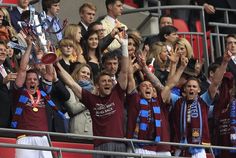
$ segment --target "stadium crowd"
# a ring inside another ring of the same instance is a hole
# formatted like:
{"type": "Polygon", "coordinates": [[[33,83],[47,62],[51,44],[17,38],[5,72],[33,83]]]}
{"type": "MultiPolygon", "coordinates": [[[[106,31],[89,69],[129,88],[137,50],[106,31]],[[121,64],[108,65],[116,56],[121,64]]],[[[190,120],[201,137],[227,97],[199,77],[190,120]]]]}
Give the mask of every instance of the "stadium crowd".
{"type": "MultiPolygon", "coordinates": [[[[222,57],[217,58],[215,62],[210,64],[207,72],[203,72],[203,60],[194,56],[193,49],[189,41],[185,38],[178,35],[178,29],[174,26],[172,16],[164,13],[159,19],[159,34],[150,36],[144,40],[138,31],[131,30],[118,19],[123,10],[124,0],[104,0],[108,14],[98,22],[95,18],[97,10],[94,4],[87,2],[80,6],[79,11],[80,21],[76,24],[68,24],[57,17],[60,11],[60,0],[42,0],[41,4],[46,16],[36,25],[30,25],[37,23],[36,15],[43,16],[38,12],[34,12],[29,0],[18,0],[17,7],[10,8],[0,7],[0,97],[1,101],[0,120],[0,127],[30,130],[70,133],[99,136],[125,138],[145,140],[173,142],[236,147],[236,86],[235,82],[236,72],[236,32],[230,32],[225,39],[225,51],[222,57]]],[[[173,147],[169,145],[135,143],[135,151],[130,150],[129,144],[98,139],[94,139],[94,150],[132,152],[143,154],[153,154],[159,156],[189,156],[195,158],[204,158],[209,151],[199,147],[173,147]]],[[[39,133],[35,135],[25,134],[17,134],[17,144],[23,144],[43,146],[50,146],[46,136],[39,133]]],[[[47,158],[53,158],[51,151],[16,149],[16,158],[34,157],[47,158]]],[[[236,150],[217,150],[213,152],[217,158],[227,157],[232,158],[236,156],[236,150]]],[[[211,5],[202,1],[199,5],[204,5],[207,13],[211,11],[211,5]]],[[[95,158],[102,158],[106,156],[94,154],[95,158]]],[[[109,156],[118,158],[123,156],[109,156]]]]}

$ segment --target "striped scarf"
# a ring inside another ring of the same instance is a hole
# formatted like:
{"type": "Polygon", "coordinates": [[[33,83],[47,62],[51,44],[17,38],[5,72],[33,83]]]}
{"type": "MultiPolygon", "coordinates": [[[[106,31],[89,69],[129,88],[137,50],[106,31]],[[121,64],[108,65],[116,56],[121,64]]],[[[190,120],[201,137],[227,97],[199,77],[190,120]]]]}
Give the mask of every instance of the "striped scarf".
{"type": "MultiPolygon", "coordinates": [[[[17,106],[13,115],[13,118],[11,123],[11,127],[13,128],[17,128],[19,118],[22,114],[23,112],[23,108],[25,105],[29,100],[30,99],[28,93],[27,95],[27,91],[24,89],[22,94],[20,96],[18,101],[17,106]]],[[[65,119],[64,115],[57,107],[51,99],[49,95],[43,91],[41,90],[40,89],[40,93],[42,97],[43,97],[47,104],[45,105],[48,105],[52,107],[52,109],[56,111],[62,119],[65,119]]]]}
{"type": "MultiPolygon", "coordinates": [[[[191,105],[190,110],[190,114],[191,120],[190,125],[191,123],[191,142],[189,143],[200,144],[201,144],[202,140],[202,134],[203,124],[201,107],[197,96],[191,105]]],[[[181,108],[180,123],[180,129],[181,139],[181,143],[188,143],[187,137],[188,139],[187,118],[187,113],[188,113],[186,101],[183,101],[181,108]]],[[[195,154],[199,152],[202,149],[200,148],[189,147],[189,151],[191,154],[195,154]]]]}
{"type": "MultiPolygon", "coordinates": [[[[234,98],[231,103],[230,108],[230,139],[232,146],[232,147],[236,147],[236,99],[234,98]]],[[[236,150],[230,150],[230,152],[235,153],[236,153],[236,150]]]]}
{"type": "Polygon", "coordinates": [[[140,107],[140,111],[136,121],[136,125],[133,137],[136,139],[145,139],[147,135],[147,131],[149,130],[148,124],[149,126],[150,121],[154,119],[155,127],[155,140],[156,142],[160,142],[161,140],[161,110],[159,105],[157,105],[157,100],[152,98],[150,103],[145,99],[140,99],[139,105],[140,107]],[[151,106],[154,115],[153,117],[155,118],[151,118],[150,107],[151,106]]]}

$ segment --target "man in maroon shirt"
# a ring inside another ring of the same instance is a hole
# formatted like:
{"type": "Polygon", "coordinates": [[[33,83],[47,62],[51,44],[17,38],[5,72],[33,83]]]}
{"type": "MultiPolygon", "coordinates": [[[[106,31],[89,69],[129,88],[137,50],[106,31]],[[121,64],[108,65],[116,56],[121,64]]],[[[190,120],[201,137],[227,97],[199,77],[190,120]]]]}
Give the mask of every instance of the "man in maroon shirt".
{"type": "MultiPolygon", "coordinates": [[[[170,58],[172,62],[171,63],[171,69],[168,80],[165,87],[161,86],[156,86],[155,82],[160,84],[160,82],[148,69],[146,64],[146,60],[141,60],[142,65],[140,65],[144,70],[149,80],[152,80],[152,82],[147,80],[143,81],[138,87],[138,92],[135,88],[135,79],[134,81],[132,69],[128,76],[129,83],[128,84],[128,94],[127,98],[128,110],[128,121],[127,138],[132,138],[136,139],[156,141],[156,142],[165,141],[169,142],[170,138],[168,117],[169,113],[169,106],[167,105],[170,101],[170,91],[175,85],[178,81],[186,66],[188,62],[188,59],[184,57],[181,60],[181,66],[176,71],[176,64],[179,57],[173,54],[170,58]],[[152,97],[154,96],[153,85],[156,87],[160,87],[162,88],[157,90],[161,93],[159,93],[156,98],[152,97]]],[[[170,145],[148,144],[140,143],[136,143],[134,151],[135,153],[156,155],[157,156],[171,156],[170,149],[170,145]]]]}
{"type": "MultiPolygon", "coordinates": [[[[119,74],[117,80],[117,84],[113,87],[111,75],[105,72],[101,72],[95,80],[95,85],[97,92],[96,94],[93,94],[80,87],[72,78],[61,66],[58,62],[57,65],[59,69],[58,73],[59,73],[63,80],[73,91],[81,101],[90,111],[93,123],[93,134],[96,136],[115,137],[124,138],[124,131],[123,127],[124,121],[124,114],[123,116],[124,108],[124,103],[125,93],[127,86],[127,81],[128,65],[129,67],[128,60],[128,42],[127,38],[120,40],[122,48],[121,66],[119,74]]],[[[104,140],[95,139],[94,141],[95,149],[97,150],[116,151],[125,152],[126,150],[125,144],[121,143],[104,140]]],[[[105,157],[102,155],[94,155],[95,158],[101,157],[105,157]]],[[[119,157],[118,155],[114,157],[119,157]]]]}
{"type": "MultiPolygon", "coordinates": [[[[31,51],[32,47],[32,41],[29,36],[26,40],[28,46],[21,60],[20,66],[17,77],[15,81],[14,104],[15,111],[13,117],[11,125],[14,128],[28,130],[48,131],[48,123],[46,113],[46,107],[45,109],[46,104],[49,104],[46,92],[47,88],[43,88],[39,87],[40,82],[39,77],[36,71],[32,70],[27,70],[31,51]]],[[[39,146],[49,146],[48,142],[47,137],[41,134],[37,135],[25,134],[18,134],[17,140],[16,144],[21,144],[39,146]]],[[[16,149],[16,158],[35,157],[48,158],[52,158],[52,154],[50,151],[34,150],[20,149],[16,149]]],[[[47,68],[47,72],[43,77],[43,83],[46,87],[50,87],[52,83],[53,76],[52,65],[51,68],[48,64],[47,68]]]]}

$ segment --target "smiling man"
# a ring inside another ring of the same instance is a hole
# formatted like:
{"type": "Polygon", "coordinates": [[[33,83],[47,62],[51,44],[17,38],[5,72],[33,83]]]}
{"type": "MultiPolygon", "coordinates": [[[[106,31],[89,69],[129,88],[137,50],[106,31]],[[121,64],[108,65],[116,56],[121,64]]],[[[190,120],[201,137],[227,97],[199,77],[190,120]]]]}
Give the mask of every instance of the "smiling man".
{"type": "MultiPolygon", "coordinates": [[[[81,88],[73,79],[62,67],[58,62],[57,64],[59,70],[58,72],[65,83],[72,89],[75,94],[88,109],[89,109],[93,123],[93,135],[98,136],[113,137],[124,138],[124,114],[123,116],[124,108],[125,93],[127,86],[128,60],[128,40],[123,38],[121,44],[122,48],[121,67],[117,80],[117,84],[113,87],[112,81],[111,74],[106,72],[102,72],[97,76],[95,84],[97,94],[94,94],[86,90],[81,88]]],[[[124,143],[108,141],[108,140],[94,139],[95,150],[99,150],[126,152],[126,147],[124,143]]],[[[107,156],[99,155],[94,155],[95,158],[103,158],[107,156]]],[[[123,156],[112,156],[119,158],[123,156]]]]}

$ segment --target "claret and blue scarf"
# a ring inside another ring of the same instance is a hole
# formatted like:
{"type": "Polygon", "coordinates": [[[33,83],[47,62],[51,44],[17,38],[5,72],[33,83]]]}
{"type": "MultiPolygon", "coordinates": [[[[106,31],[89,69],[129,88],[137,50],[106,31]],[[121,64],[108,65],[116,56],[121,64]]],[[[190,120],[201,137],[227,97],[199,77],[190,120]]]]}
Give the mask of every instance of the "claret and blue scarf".
{"type": "MultiPolygon", "coordinates": [[[[189,143],[200,144],[202,143],[202,132],[203,126],[202,113],[199,101],[199,99],[197,96],[190,106],[190,113],[191,123],[190,121],[191,127],[191,132],[192,130],[191,137],[191,142],[189,143]]],[[[187,131],[188,131],[187,126],[187,116],[188,110],[187,106],[186,101],[183,101],[181,108],[180,121],[180,129],[181,139],[181,143],[188,143],[188,139],[187,141],[188,136],[187,131]]],[[[190,146],[189,151],[191,154],[195,154],[202,150],[201,148],[197,148],[191,147],[190,146]]]]}
{"type": "Polygon", "coordinates": [[[156,142],[160,142],[161,140],[161,110],[159,105],[157,105],[157,100],[155,99],[151,99],[151,101],[149,102],[145,99],[140,99],[139,105],[140,107],[140,111],[136,121],[136,125],[133,137],[136,139],[142,139],[144,140],[146,138],[148,129],[149,129],[148,125],[151,120],[153,120],[155,124],[155,133],[156,135],[155,140],[156,142]],[[150,114],[150,107],[151,107],[154,114],[153,118],[149,118],[153,115],[150,114]]]}
{"type": "MultiPolygon", "coordinates": [[[[26,89],[24,89],[22,94],[20,95],[15,112],[13,116],[12,122],[11,123],[11,127],[13,128],[17,128],[18,122],[18,117],[20,117],[21,116],[23,112],[23,108],[26,103],[30,100],[30,98],[28,94],[26,89]]],[[[51,106],[53,110],[55,110],[59,115],[62,119],[66,119],[65,118],[64,114],[60,111],[51,99],[49,95],[42,90],[40,90],[40,95],[44,98],[47,103],[47,105],[51,106]]]]}

